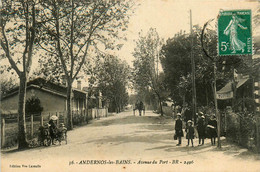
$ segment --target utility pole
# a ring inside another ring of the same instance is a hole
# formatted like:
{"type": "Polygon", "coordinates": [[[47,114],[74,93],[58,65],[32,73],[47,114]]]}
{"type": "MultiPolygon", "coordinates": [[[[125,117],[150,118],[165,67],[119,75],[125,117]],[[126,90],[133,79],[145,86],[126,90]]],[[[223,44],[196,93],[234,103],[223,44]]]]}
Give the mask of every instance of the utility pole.
{"type": "Polygon", "coordinates": [[[213,90],[214,98],[215,108],[217,119],[217,129],[218,133],[217,131],[218,137],[218,148],[221,148],[220,131],[222,129],[220,128],[221,124],[221,117],[219,112],[218,111],[217,97],[216,84],[217,67],[216,65],[218,57],[219,56],[210,56],[208,52],[206,50],[204,46],[204,41],[203,43],[204,37],[204,33],[208,24],[210,24],[208,23],[214,20],[212,19],[210,20],[204,24],[204,26],[202,30],[201,37],[201,39],[202,49],[206,56],[212,60],[213,61],[214,73],[214,77],[213,90]]]}
{"type": "Polygon", "coordinates": [[[216,88],[216,73],[217,69],[216,64],[216,60],[215,58],[213,65],[214,63],[214,85],[213,83],[214,87],[214,97],[215,109],[217,120],[217,132],[218,138],[217,143],[219,148],[221,148],[220,134],[221,130],[221,117],[219,112],[218,111],[217,97],[215,96],[217,95],[216,88]]]}
{"type": "Polygon", "coordinates": [[[191,42],[191,57],[192,73],[192,113],[194,121],[194,125],[195,124],[197,123],[196,114],[197,110],[196,103],[196,93],[195,76],[195,65],[193,51],[193,34],[192,17],[192,12],[190,9],[190,26],[191,42]]]}

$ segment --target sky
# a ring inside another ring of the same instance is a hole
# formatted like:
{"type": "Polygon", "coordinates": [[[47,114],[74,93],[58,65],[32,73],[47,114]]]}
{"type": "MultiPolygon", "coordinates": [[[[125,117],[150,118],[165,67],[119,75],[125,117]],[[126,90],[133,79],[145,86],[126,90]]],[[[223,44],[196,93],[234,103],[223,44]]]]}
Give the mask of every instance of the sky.
{"type": "MultiPolygon", "coordinates": [[[[181,30],[186,30],[186,33],[189,33],[190,27],[190,9],[192,12],[192,21],[193,25],[197,25],[203,26],[209,19],[216,18],[218,14],[220,9],[226,10],[245,9],[252,9],[252,15],[254,16],[257,8],[260,8],[260,0],[218,0],[134,0],[136,4],[139,4],[130,18],[129,26],[125,33],[127,36],[127,41],[121,42],[125,45],[118,51],[112,53],[118,55],[121,59],[126,60],[132,67],[132,62],[134,59],[132,53],[135,47],[135,42],[133,41],[138,39],[138,33],[142,30],[145,34],[151,27],[156,29],[160,37],[166,41],[167,39],[172,37],[181,30]]],[[[253,28],[253,36],[255,34],[260,35],[260,27],[258,28],[253,28]]],[[[215,25],[213,20],[212,26],[215,25]]],[[[32,62],[37,64],[37,61],[32,62]]],[[[38,65],[32,65],[36,67],[38,65]]]]}
{"type": "MultiPolygon", "coordinates": [[[[192,12],[192,21],[193,25],[198,25],[202,26],[210,19],[216,18],[218,14],[220,9],[226,10],[245,9],[252,9],[252,15],[254,16],[257,8],[260,8],[260,1],[231,0],[137,0],[135,1],[141,5],[139,5],[130,19],[129,27],[127,31],[127,40],[124,44],[123,48],[119,52],[119,57],[127,61],[131,65],[133,60],[132,53],[134,49],[135,45],[134,40],[138,40],[138,34],[142,29],[145,34],[151,26],[156,29],[162,39],[166,40],[172,37],[181,30],[186,30],[186,33],[189,33],[190,29],[190,9],[192,12]]],[[[253,28],[253,33],[256,34],[260,34],[260,29],[253,28]]],[[[215,25],[216,20],[215,19],[211,25],[215,25]]]]}

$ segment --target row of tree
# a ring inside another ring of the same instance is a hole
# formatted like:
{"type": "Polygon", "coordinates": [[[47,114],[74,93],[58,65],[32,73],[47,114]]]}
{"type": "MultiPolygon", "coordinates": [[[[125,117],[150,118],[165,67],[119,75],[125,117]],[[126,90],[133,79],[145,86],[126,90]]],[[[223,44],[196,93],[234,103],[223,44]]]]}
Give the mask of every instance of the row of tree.
{"type": "Polygon", "coordinates": [[[26,131],[25,124],[25,106],[27,81],[31,72],[32,62],[35,58],[45,59],[49,62],[56,65],[62,72],[67,82],[67,86],[68,128],[73,130],[71,105],[72,85],[86,61],[86,58],[90,56],[90,50],[97,51],[101,47],[106,49],[116,47],[114,38],[120,38],[120,31],[126,30],[130,13],[133,6],[132,1],[108,1],[98,0],[94,1],[90,0],[83,1],[79,0],[60,1],[58,0],[3,0],[1,6],[0,22],[1,40],[1,58],[7,58],[10,64],[10,68],[14,70],[18,76],[20,81],[19,86],[18,124],[19,128],[18,135],[18,149],[27,147],[26,131]]]}
{"type": "Polygon", "coordinates": [[[100,56],[96,59],[95,64],[93,68],[87,68],[92,70],[88,72],[92,75],[89,79],[90,87],[91,85],[90,92],[92,87],[93,88],[97,87],[98,89],[102,94],[104,100],[108,106],[109,110],[109,111],[116,112],[118,113],[122,111],[124,107],[128,104],[128,93],[127,89],[129,85],[130,74],[130,68],[128,64],[124,61],[120,60],[118,57],[110,55],[106,56],[100,56]]]}
{"type": "MultiPolygon", "coordinates": [[[[155,95],[159,105],[161,114],[163,114],[162,105],[162,101],[172,100],[174,104],[182,106],[187,105],[191,108],[192,100],[191,57],[190,55],[191,49],[191,40],[193,39],[194,43],[193,47],[193,51],[195,62],[195,77],[196,83],[197,105],[199,107],[210,107],[214,106],[213,81],[214,77],[213,68],[213,61],[205,55],[202,49],[201,40],[202,28],[198,26],[194,26],[194,30],[192,35],[181,31],[163,43],[155,29],[151,28],[145,36],[142,32],[136,42],[136,48],[134,49],[133,56],[135,56],[133,73],[134,77],[133,82],[140,98],[144,101],[148,94],[155,95]],[[157,66],[159,56],[163,71],[159,72],[157,66]]],[[[233,80],[234,76],[234,68],[238,73],[242,73],[245,75],[249,74],[252,80],[256,75],[251,69],[252,63],[252,56],[225,56],[217,58],[217,90],[221,89],[226,83],[233,80]]],[[[203,41],[207,50],[210,54],[210,56],[217,56],[217,34],[215,30],[210,29],[206,29],[204,35],[204,39],[203,41]]],[[[222,103],[221,106],[225,107],[227,104],[222,103]]],[[[149,100],[145,102],[149,105],[149,100]]],[[[251,88],[247,91],[252,91],[251,88]]],[[[252,95],[251,98],[253,100],[252,95]]]]}

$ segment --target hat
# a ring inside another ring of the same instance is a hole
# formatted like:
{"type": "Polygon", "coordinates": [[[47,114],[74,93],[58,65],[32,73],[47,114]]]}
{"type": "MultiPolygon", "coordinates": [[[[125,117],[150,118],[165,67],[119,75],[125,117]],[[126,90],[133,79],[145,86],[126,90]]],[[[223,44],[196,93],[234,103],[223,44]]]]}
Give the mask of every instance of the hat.
{"type": "Polygon", "coordinates": [[[201,118],[205,119],[205,116],[202,115],[201,118]]]}
{"type": "Polygon", "coordinates": [[[190,120],[188,120],[188,123],[192,123],[192,121],[190,120]]]}
{"type": "Polygon", "coordinates": [[[200,115],[204,115],[204,113],[203,112],[199,112],[200,115]]]}
{"type": "Polygon", "coordinates": [[[179,113],[177,113],[177,116],[181,116],[181,114],[179,113]]]}

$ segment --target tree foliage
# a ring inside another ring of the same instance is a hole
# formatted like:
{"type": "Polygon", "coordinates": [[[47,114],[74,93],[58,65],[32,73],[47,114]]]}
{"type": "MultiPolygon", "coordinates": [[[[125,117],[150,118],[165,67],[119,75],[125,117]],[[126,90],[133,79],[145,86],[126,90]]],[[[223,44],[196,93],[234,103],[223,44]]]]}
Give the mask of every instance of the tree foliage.
{"type": "Polygon", "coordinates": [[[1,5],[0,18],[0,27],[1,35],[0,39],[1,47],[1,57],[7,58],[10,64],[10,68],[14,70],[18,76],[20,80],[19,96],[18,111],[18,148],[23,148],[27,147],[26,131],[25,118],[25,109],[26,87],[28,77],[31,67],[34,47],[36,40],[37,30],[39,18],[39,1],[27,0],[18,0],[14,1],[10,0],[4,0],[1,5]]]}
{"type": "Polygon", "coordinates": [[[58,58],[59,63],[67,81],[68,88],[67,93],[68,105],[67,103],[68,111],[68,129],[73,129],[71,110],[71,96],[72,84],[80,71],[91,51],[97,50],[101,47],[106,48],[114,48],[116,41],[112,38],[120,38],[120,31],[126,30],[129,17],[129,11],[132,7],[131,1],[106,1],[100,0],[94,1],[90,0],[86,1],[76,0],[71,0],[67,1],[42,1],[42,5],[45,9],[40,13],[43,20],[41,34],[38,38],[41,43],[39,46],[46,51],[46,54],[53,58],[58,58]]]}
{"type": "MultiPolygon", "coordinates": [[[[171,92],[171,96],[175,103],[181,105],[185,103],[191,104],[192,97],[191,86],[191,60],[190,56],[191,48],[191,39],[195,39],[194,40],[193,52],[195,61],[195,75],[196,83],[197,101],[199,105],[204,105],[209,104],[212,97],[212,90],[211,86],[213,75],[213,70],[212,61],[204,55],[201,47],[200,38],[201,29],[196,26],[195,30],[193,35],[187,34],[181,31],[172,38],[169,38],[163,46],[161,53],[164,55],[161,58],[163,69],[165,73],[167,85],[171,92]]],[[[208,30],[205,42],[207,42],[207,47],[210,52],[210,54],[214,56],[216,53],[216,35],[213,30],[208,30]]]]}
{"type": "Polygon", "coordinates": [[[106,56],[101,56],[96,59],[95,65],[91,72],[90,84],[92,87],[97,87],[101,92],[106,102],[109,102],[109,109],[112,111],[116,112],[120,112],[123,108],[128,102],[128,94],[127,89],[130,75],[130,71],[129,66],[126,62],[119,59],[118,57],[110,55],[104,55],[106,56]]]}
{"type": "Polygon", "coordinates": [[[135,58],[133,63],[134,63],[133,79],[135,88],[138,92],[138,94],[140,94],[144,92],[147,92],[147,90],[152,90],[153,94],[155,94],[159,102],[161,114],[163,114],[162,109],[163,93],[165,91],[165,87],[163,87],[163,77],[159,76],[159,73],[157,69],[157,63],[159,63],[159,54],[160,48],[162,44],[162,40],[159,36],[156,30],[157,29],[150,28],[147,34],[145,36],[141,31],[139,34],[139,38],[136,42],[136,46],[134,50],[133,55],[135,58]]]}

